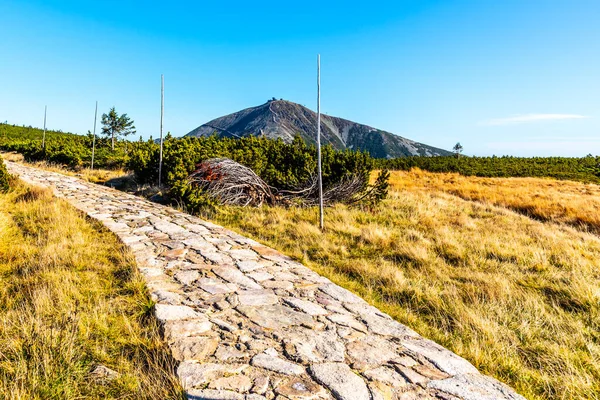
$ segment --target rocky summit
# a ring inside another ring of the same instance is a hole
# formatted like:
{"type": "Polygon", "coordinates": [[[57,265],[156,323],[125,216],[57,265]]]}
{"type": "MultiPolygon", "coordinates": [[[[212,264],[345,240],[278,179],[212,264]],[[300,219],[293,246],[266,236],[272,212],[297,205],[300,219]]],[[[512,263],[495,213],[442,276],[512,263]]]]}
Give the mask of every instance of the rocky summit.
{"type": "MultiPolygon", "coordinates": [[[[315,112],[299,104],[283,100],[271,100],[259,106],[245,109],[210,121],[189,132],[186,136],[202,137],[216,134],[222,137],[229,137],[262,136],[274,139],[280,138],[286,142],[291,142],[296,135],[300,135],[307,143],[316,143],[317,117],[315,112]]],[[[411,156],[438,156],[451,155],[451,152],[420,143],[385,131],[344,119],[321,114],[321,127],[323,142],[331,145],[337,149],[349,149],[366,151],[376,158],[391,158],[411,156]]]]}

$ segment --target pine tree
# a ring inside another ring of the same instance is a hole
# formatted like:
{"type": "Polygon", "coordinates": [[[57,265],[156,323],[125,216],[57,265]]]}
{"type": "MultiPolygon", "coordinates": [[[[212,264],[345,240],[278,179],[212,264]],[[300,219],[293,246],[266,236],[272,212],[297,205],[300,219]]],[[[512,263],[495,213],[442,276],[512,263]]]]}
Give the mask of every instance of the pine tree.
{"type": "Polygon", "coordinates": [[[134,122],[125,114],[120,115],[116,112],[115,107],[111,107],[108,114],[102,114],[102,133],[111,137],[111,148],[114,152],[115,137],[122,136],[127,136],[136,133],[134,122]]]}
{"type": "Polygon", "coordinates": [[[463,150],[463,146],[459,143],[461,142],[457,142],[455,146],[454,145],[453,150],[455,153],[457,158],[460,158],[460,154],[461,154],[463,150]]]}

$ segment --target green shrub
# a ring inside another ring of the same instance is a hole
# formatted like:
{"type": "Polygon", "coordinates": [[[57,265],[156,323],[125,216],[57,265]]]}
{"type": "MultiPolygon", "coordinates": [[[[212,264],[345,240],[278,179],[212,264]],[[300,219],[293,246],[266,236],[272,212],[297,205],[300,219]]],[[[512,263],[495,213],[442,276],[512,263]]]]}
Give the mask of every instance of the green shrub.
{"type": "Polygon", "coordinates": [[[0,192],[4,192],[8,190],[9,186],[10,176],[7,170],[3,160],[0,158],[0,192]]]}
{"type": "MultiPolygon", "coordinates": [[[[47,131],[45,148],[42,148],[42,141],[43,131],[37,128],[16,126],[7,124],[0,124],[0,150],[7,151],[14,151],[22,154],[27,161],[46,161],[66,166],[72,168],[89,167],[91,163],[93,135],[78,135],[56,131],[47,131]]],[[[115,151],[111,150],[109,141],[105,138],[97,138],[94,162],[95,168],[103,168],[112,169],[124,167],[128,159],[126,150],[132,150],[133,144],[122,141],[117,142],[115,151]]]]}
{"type": "Polygon", "coordinates": [[[558,179],[565,179],[596,183],[600,183],[600,157],[588,156],[579,158],[559,157],[513,157],[509,156],[497,157],[463,157],[458,158],[454,156],[438,157],[409,157],[386,160],[380,159],[376,161],[378,167],[393,170],[409,170],[413,168],[418,168],[432,172],[454,172],[468,176],[491,177],[550,177],[558,179]]]}
{"type": "MultiPolygon", "coordinates": [[[[299,135],[289,144],[283,141],[251,136],[239,139],[227,138],[220,138],[216,136],[196,138],[188,137],[177,139],[167,136],[163,148],[163,183],[169,187],[171,196],[186,205],[190,211],[195,212],[202,210],[211,212],[216,204],[196,188],[192,189],[186,180],[202,161],[212,158],[227,157],[250,168],[269,185],[278,189],[291,190],[305,186],[316,173],[316,147],[306,144],[299,135]]],[[[366,190],[371,171],[374,165],[373,159],[366,153],[351,151],[338,151],[329,146],[323,146],[322,154],[323,185],[325,189],[342,181],[350,175],[359,175],[366,190]]],[[[159,145],[150,139],[143,143],[137,143],[129,155],[128,168],[134,171],[139,182],[154,184],[158,179],[159,145]]]]}

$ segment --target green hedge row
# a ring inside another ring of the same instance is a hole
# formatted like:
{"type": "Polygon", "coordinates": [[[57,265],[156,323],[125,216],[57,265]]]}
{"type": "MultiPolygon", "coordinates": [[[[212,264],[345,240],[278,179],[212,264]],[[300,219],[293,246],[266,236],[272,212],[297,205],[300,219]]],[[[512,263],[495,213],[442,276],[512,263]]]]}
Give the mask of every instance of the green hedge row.
{"type": "MultiPolygon", "coordinates": [[[[89,167],[91,163],[92,151],[92,135],[78,135],[56,131],[47,131],[45,148],[42,148],[42,141],[43,131],[37,128],[0,124],[0,150],[7,151],[13,151],[23,154],[28,161],[38,161],[42,160],[67,166],[72,168],[89,167]]],[[[113,153],[110,148],[110,142],[104,138],[97,138],[94,163],[95,167],[112,169],[125,167],[127,160],[127,150],[131,149],[131,144],[127,145],[127,142],[119,142],[113,153]]]]}
{"type": "MultiPolygon", "coordinates": [[[[164,142],[163,153],[163,183],[170,187],[170,195],[179,199],[194,213],[214,204],[200,192],[188,184],[187,179],[200,162],[210,158],[225,157],[232,159],[250,168],[268,184],[278,189],[296,189],[306,184],[316,172],[316,147],[307,144],[298,136],[289,145],[282,141],[251,136],[239,139],[211,137],[194,138],[186,137],[177,139],[167,136],[164,142]]],[[[366,189],[375,161],[366,153],[350,151],[339,151],[325,145],[322,150],[322,167],[324,188],[339,182],[351,174],[359,175],[366,189]]],[[[141,143],[137,143],[129,155],[128,168],[133,171],[140,183],[156,184],[158,180],[159,145],[152,140],[141,143]]]]}
{"type": "Polygon", "coordinates": [[[492,177],[550,177],[558,179],[565,179],[596,183],[600,183],[600,157],[589,156],[579,158],[555,157],[512,157],[508,156],[498,157],[464,157],[457,158],[452,156],[442,157],[409,157],[386,160],[380,159],[375,161],[378,168],[386,168],[392,170],[409,170],[413,168],[418,168],[432,172],[454,172],[469,176],[492,177]]]}

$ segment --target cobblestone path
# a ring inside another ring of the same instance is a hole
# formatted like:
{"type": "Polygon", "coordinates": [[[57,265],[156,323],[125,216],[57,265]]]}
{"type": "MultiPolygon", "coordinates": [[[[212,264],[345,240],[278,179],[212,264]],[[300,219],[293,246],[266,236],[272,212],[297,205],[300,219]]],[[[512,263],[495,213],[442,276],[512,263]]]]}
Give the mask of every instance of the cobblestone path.
{"type": "Polygon", "coordinates": [[[132,251],[154,301],[156,316],[164,326],[164,337],[179,364],[177,374],[190,399],[340,399],[349,400],[410,399],[481,400],[504,399],[525,399],[507,386],[478,372],[470,363],[441,346],[420,336],[356,296],[281,253],[221,227],[168,207],[156,204],[135,196],[59,174],[7,162],[8,169],[28,183],[50,187],[55,193],[92,218],[100,221],[120,238],[132,251]]]}

